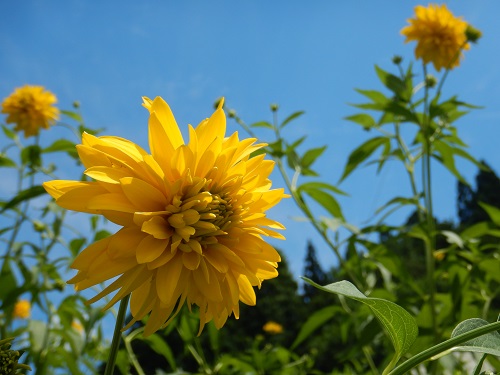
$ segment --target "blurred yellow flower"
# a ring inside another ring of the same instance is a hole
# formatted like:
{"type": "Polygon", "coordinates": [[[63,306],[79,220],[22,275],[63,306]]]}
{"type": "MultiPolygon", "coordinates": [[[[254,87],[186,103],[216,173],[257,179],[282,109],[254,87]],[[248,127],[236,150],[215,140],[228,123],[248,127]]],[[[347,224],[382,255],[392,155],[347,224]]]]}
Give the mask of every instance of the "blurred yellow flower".
{"type": "Polygon", "coordinates": [[[71,324],[71,327],[75,330],[80,333],[82,333],[84,329],[83,325],[77,320],[73,320],[71,324]]]}
{"type": "Polygon", "coordinates": [[[260,286],[262,281],[278,276],[277,263],[281,260],[278,252],[263,240],[263,236],[285,238],[272,229],[285,229],[280,223],[267,218],[265,212],[284,197],[283,189],[270,190],[271,182],[268,178],[274,166],[274,161],[264,160],[263,154],[250,158],[251,153],[262,148],[264,144],[254,144],[256,139],[239,139],[237,132],[226,138],[226,119],[221,102],[213,115],[194,128],[189,126],[189,143],[185,143],[170,108],[162,98],[158,97],[153,100],[144,97],[144,105],[149,111],[149,138],[150,154],[137,145],[125,139],[109,136],[97,137],[84,133],[82,143],[77,148],[87,176],[93,178],[96,182],[66,181],[51,181],[43,185],[61,207],[72,210],[102,215],[123,228],[113,235],[91,245],[78,255],[71,267],[79,271],[69,282],[79,291],[116,277],[111,284],[89,301],[94,302],[117,290],[105,310],[131,292],[130,308],[133,318],[129,325],[151,313],[145,328],[145,334],[149,335],[170,322],[184,304],[199,306],[200,333],[206,323],[213,320],[217,328],[222,327],[230,314],[239,317],[239,301],[249,305],[257,303],[253,286],[260,286]]]}
{"type": "Polygon", "coordinates": [[[14,305],[13,316],[15,318],[22,319],[26,319],[30,317],[31,305],[29,301],[27,300],[20,300],[14,305]]]}
{"type": "Polygon", "coordinates": [[[47,91],[41,86],[32,86],[27,85],[15,89],[13,93],[2,102],[2,107],[1,112],[8,115],[6,119],[6,123],[11,123],[16,125],[14,129],[16,132],[24,131],[24,138],[38,135],[40,128],[47,129],[57,121],[59,117],[59,111],[54,105],[57,101],[56,96],[49,91],[47,91]]]}
{"type": "Polygon", "coordinates": [[[405,42],[416,41],[417,45],[415,52],[416,59],[422,59],[425,64],[432,63],[438,72],[441,68],[450,69],[459,66],[462,55],[461,51],[469,49],[469,45],[467,41],[466,31],[468,24],[460,18],[455,16],[447,9],[446,5],[429,4],[429,7],[419,6],[415,6],[415,18],[407,19],[410,25],[405,27],[401,30],[401,34],[407,37],[405,42]]]}
{"type": "Polygon", "coordinates": [[[263,331],[264,331],[269,334],[275,335],[283,332],[283,328],[280,324],[273,321],[268,321],[263,327],[263,331]]]}

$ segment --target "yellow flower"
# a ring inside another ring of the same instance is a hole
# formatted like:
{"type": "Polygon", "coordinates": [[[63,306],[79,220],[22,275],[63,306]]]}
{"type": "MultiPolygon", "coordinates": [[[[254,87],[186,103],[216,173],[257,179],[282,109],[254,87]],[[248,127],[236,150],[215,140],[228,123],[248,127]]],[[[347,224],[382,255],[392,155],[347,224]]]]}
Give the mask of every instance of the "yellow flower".
{"type": "Polygon", "coordinates": [[[273,321],[269,321],[263,326],[263,330],[267,333],[273,335],[278,334],[283,332],[283,328],[280,324],[273,321]]]}
{"type": "Polygon", "coordinates": [[[460,18],[456,17],[447,9],[446,5],[429,4],[429,7],[419,6],[415,6],[415,18],[407,20],[411,24],[403,28],[400,33],[407,37],[404,42],[417,41],[417,46],[415,50],[415,55],[417,59],[422,59],[425,64],[432,63],[438,72],[441,68],[450,69],[459,66],[462,55],[461,50],[470,48],[467,42],[466,31],[468,24],[460,18]]]}
{"type": "Polygon", "coordinates": [[[130,308],[133,318],[129,325],[151,313],[145,328],[145,334],[149,335],[170,322],[184,304],[199,306],[200,333],[206,323],[213,320],[217,328],[222,327],[229,316],[239,317],[239,301],[249,305],[257,303],[253,286],[260,286],[262,281],[277,276],[277,262],[281,261],[278,252],[261,237],[268,236],[284,239],[275,229],[285,229],[281,224],[266,217],[265,212],[284,197],[283,189],[270,190],[271,182],[268,178],[275,164],[261,155],[250,158],[251,153],[262,148],[264,144],[254,144],[256,139],[239,139],[237,132],[225,138],[226,118],[222,108],[223,100],[211,117],[202,121],[196,128],[189,126],[189,143],[185,143],[170,108],[162,98],[158,97],[153,100],[144,97],[144,106],[150,111],[149,124],[149,143],[151,154],[128,140],[109,136],[97,137],[84,133],[82,143],[77,148],[87,176],[93,178],[96,182],[64,181],[50,181],[43,186],[62,208],[101,215],[124,228],[113,235],[90,245],[76,258],[71,267],[79,271],[69,282],[79,291],[116,277],[111,284],[88,302],[92,303],[117,290],[105,310],[131,292],[130,308]]]}
{"type": "Polygon", "coordinates": [[[73,320],[71,324],[71,327],[79,333],[82,333],[84,329],[83,325],[77,320],[73,320]]]}
{"type": "Polygon", "coordinates": [[[47,129],[57,121],[59,117],[59,110],[52,105],[58,101],[54,94],[40,86],[33,86],[25,85],[24,87],[16,88],[14,92],[3,101],[1,112],[7,114],[6,122],[16,124],[14,131],[24,131],[24,138],[32,136],[38,135],[40,128],[47,129]]]}
{"type": "Polygon", "coordinates": [[[14,305],[13,316],[15,318],[22,319],[26,319],[30,317],[31,303],[27,300],[20,300],[14,305]]]}

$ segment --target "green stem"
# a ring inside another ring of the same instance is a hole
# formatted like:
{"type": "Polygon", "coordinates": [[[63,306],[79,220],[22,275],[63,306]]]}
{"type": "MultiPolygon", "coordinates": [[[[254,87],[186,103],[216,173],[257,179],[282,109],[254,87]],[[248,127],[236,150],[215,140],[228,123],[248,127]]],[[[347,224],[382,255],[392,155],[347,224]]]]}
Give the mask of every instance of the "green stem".
{"type": "Polygon", "coordinates": [[[122,337],[122,333],[121,330],[124,324],[125,315],[127,310],[130,295],[127,295],[121,300],[117,317],[109,355],[105,370],[104,375],[112,375],[114,370],[115,365],[119,347],[120,341],[122,337]]]}
{"type": "MultiPolygon", "coordinates": [[[[429,89],[427,84],[424,89],[424,112],[422,128],[423,138],[422,174],[424,201],[426,212],[426,219],[428,239],[425,243],[426,271],[427,284],[429,295],[429,303],[431,311],[431,320],[435,342],[439,340],[438,330],[436,317],[437,313],[436,311],[435,294],[436,289],[434,276],[435,266],[434,254],[435,240],[432,195],[431,182],[431,143],[429,138],[430,120],[428,98],[429,100],[429,89]]],[[[428,75],[425,63],[423,66],[424,76],[428,75]]]]}
{"type": "Polygon", "coordinates": [[[500,329],[500,322],[495,322],[472,330],[445,341],[426,350],[414,356],[391,371],[388,375],[402,375],[407,373],[408,371],[429,359],[454,347],[458,346],[463,343],[478,337],[497,330],[500,329]]]}

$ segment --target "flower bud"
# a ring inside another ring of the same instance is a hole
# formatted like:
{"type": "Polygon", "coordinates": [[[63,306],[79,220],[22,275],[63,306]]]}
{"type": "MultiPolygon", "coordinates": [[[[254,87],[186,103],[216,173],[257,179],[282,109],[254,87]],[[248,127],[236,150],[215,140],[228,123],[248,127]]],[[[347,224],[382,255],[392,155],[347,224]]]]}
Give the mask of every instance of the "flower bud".
{"type": "Polygon", "coordinates": [[[396,55],[392,58],[392,62],[396,65],[402,64],[401,63],[403,59],[401,56],[397,55],[396,55]]]}
{"type": "Polygon", "coordinates": [[[428,74],[425,79],[425,83],[428,88],[432,88],[436,86],[437,82],[437,78],[430,74],[428,74]]]}
{"type": "Polygon", "coordinates": [[[466,34],[467,41],[474,43],[478,43],[477,42],[482,36],[482,32],[479,30],[470,25],[468,25],[465,31],[465,36],[466,34]]]}
{"type": "Polygon", "coordinates": [[[236,117],[236,111],[232,109],[228,111],[228,116],[229,118],[233,118],[236,117]]]}
{"type": "Polygon", "coordinates": [[[273,103],[273,104],[270,105],[270,108],[272,112],[276,112],[277,111],[279,107],[278,104],[273,103]]]}

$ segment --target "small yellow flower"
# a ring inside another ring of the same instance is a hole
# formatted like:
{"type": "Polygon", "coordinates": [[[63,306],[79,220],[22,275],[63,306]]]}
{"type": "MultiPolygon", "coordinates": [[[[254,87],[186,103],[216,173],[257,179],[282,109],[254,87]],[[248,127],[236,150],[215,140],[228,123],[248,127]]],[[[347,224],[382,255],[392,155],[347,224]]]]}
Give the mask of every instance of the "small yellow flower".
{"type": "Polygon", "coordinates": [[[401,34],[407,37],[405,42],[416,41],[417,45],[415,52],[416,59],[422,59],[425,64],[432,63],[438,72],[441,68],[450,69],[459,66],[462,55],[462,50],[470,49],[467,40],[466,31],[468,24],[459,17],[455,17],[447,8],[446,5],[429,4],[429,7],[419,6],[415,6],[415,18],[407,19],[410,25],[405,27],[401,30],[401,34]]]}
{"type": "Polygon", "coordinates": [[[14,131],[24,131],[24,138],[38,135],[41,128],[47,129],[57,121],[59,117],[59,110],[53,105],[58,101],[54,94],[40,86],[32,86],[26,85],[17,89],[2,102],[2,106],[1,113],[7,114],[6,123],[16,124],[14,131]]]}
{"type": "Polygon", "coordinates": [[[13,316],[15,318],[22,319],[26,319],[30,317],[31,305],[29,301],[27,300],[20,300],[14,305],[13,316]]]}
{"type": "Polygon", "coordinates": [[[71,327],[79,333],[82,333],[84,329],[83,325],[77,320],[73,320],[71,324],[71,327]]]}
{"type": "Polygon", "coordinates": [[[263,327],[263,331],[264,331],[269,334],[273,335],[278,334],[283,332],[283,327],[279,323],[272,321],[268,321],[263,327]]]}
{"type": "Polygon", "coordinates": [[[285,195],[283,189],[271,190],[270,174],[275,166],[273,161],[265,160],[263,154],[250,158],[250,154],[266,145],[255,143],[256,139],[239,139],[237,132],[226,138],[226,118],[222,109],[223,99],[211,118],[203,120],[196,128],[189,126],[189,143],[185,142],[168,104],[159,96],[153,100],[144,97],[144,105],[149,111],[149,143],[151,154],[128,140],[109,136],[97,137],[84,133],[81,145],[77,146],[79,156],[86,169],[85,174],[97,181],[52,181],[44,183],[45,188],[62,208],[101,215],[123,227],[118,232],[89,246],[76,258],[71,267],[79,271],[70,282],[80,291],[114,278],[113,282],[88,302],[94,302],[113,292],[118,291],[105,307],[106,310],[131,292],[130,308],[133,318],[129,325],[151,313],[145,328],[145,335],[149,335],[170,322],[184,304],[199,306],[200,333],[206,323],[213,320],[217,328],[221,328],[232,313],[238,319],[240,301],[248,305],[256,305],[254,286],[260,286],[263,280],[277,277],[278,252],[264,240],[263,236],[285,239],[273,229],[285,229],[281,224],[266,217],[266,211],[278,203],[285,195]]]}

